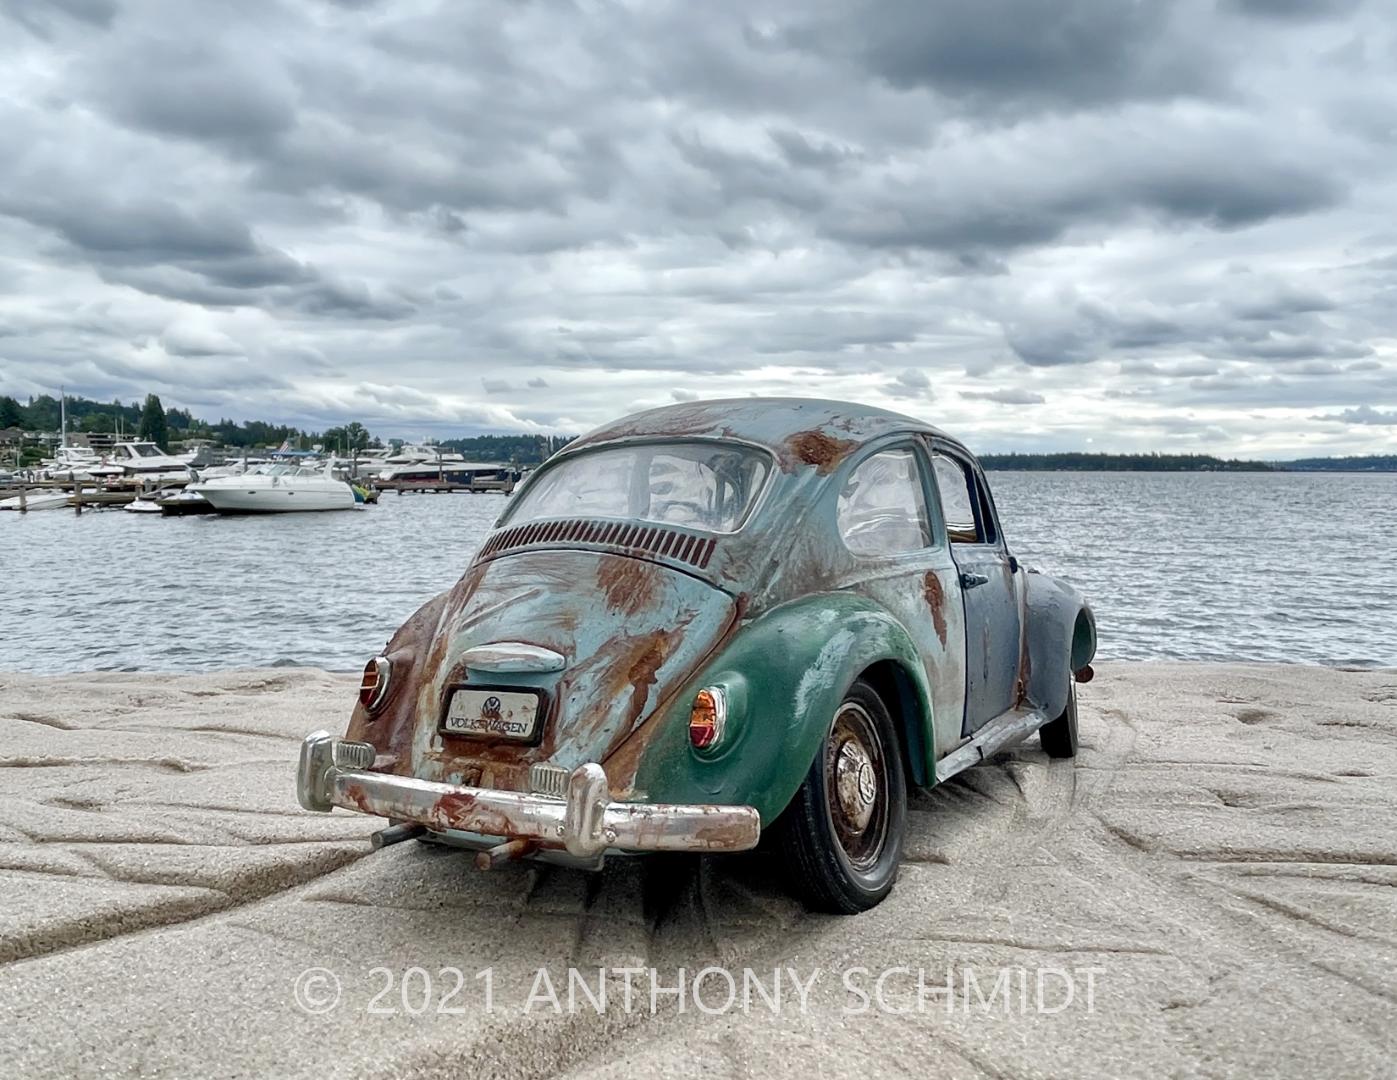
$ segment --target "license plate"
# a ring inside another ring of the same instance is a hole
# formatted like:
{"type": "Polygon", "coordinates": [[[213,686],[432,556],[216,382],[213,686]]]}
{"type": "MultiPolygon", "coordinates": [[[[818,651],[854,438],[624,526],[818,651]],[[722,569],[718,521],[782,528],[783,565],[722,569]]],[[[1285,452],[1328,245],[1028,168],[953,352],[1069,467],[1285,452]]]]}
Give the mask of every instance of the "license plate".
{"type": "Polygon", "coordinates": [[[458,688],[453,691],[440,730],[448,734],[531,742],[535,736],[540,716],[540,694],[535,691],[510,691],[485,688],[458,688]]]}

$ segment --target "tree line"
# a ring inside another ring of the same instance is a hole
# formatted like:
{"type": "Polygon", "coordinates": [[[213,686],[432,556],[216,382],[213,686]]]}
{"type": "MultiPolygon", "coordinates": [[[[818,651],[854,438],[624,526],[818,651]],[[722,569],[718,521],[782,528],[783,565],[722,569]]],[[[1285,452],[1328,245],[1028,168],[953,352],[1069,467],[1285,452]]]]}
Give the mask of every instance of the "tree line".
{"type": "Polygon", "coordinates": [[[979,461],[986,470],[1060,471],[1274,471],[1279,467],[1271,463],[1220,458],[1205,454],[1111,453],[1056,452],[1049,453],[980,454],[979,461]]]}
{"type": "MultiPolygon", "coordinates": [[[[289,441],[292,447],[307,450],[317,445],[345,453],[383,447],[384,443],[357,421],[317,432],[256,420],[238,422],[225,418],[213,423],[193,416],[187,409],[163,407],[158,395],[149,394],[143,403],[104,402],[70,395],[66,403],[69,432],[90,434],[121,431],[128,436],[155,443],[167,451],[172,443],[201,438],[227,447],[242,448],[277,446],[289,441]]],[[[440,445],[472,459],[537,464],[570,441],[570,437],[519,435],[488,435],[443,441],[440,445]]],[[[23,403],[11,396],[0,395],[0,429],[12,427],[35,432],[56,432],[60,426],[60,399],[44,394],[23,403]]]]}
{"type": "MultiPolygon", "coordinates": [[[[81,397],[67,397],[69,431],[87,433],[122,431],[168,450],[170,443],[202,438],[234,449],[279,445],[287,441],[295,448],[308,450],[317,445],[346,453],[385,445],[358,421],[317,432],[256,420],[238,422],[225,418],[213,423],[193,416],[187,409],[163,407],[158,396],[151,393],[143,403],[103,402],[81,397]]],[[[1052,452],[1038,453],[981,454],[979,459],[985,469],[994,470],[1057,471],[1213,471],[1236,472],[1301,471],[1397,471],[1397,456],[1387,455],[1341,458],[1309,458],[1288,462],[1251,461],[1196,454],[1052,452]]],[[[474,436],[443,440],[439,445],[474,460],[538,464],[570,442],[572,437],[507,434],[474,436]]],[[[0,395],[0,428],[53,432],[60,427],[60,401],[50,395],[32,396],[26,404],[10,396],[0,395]]]]}
{"type": "MultiPolygon", "coordinates": [[[[254,421],[237,422],[226,418],[211,422],[193,416],[187,409],[163,407],[158,396],[150,393],[143,403],[103,402],[72,395],[66,399],[69,432],[92,434],[122,431],[126,435],[153,442],[168,450],[170,441],[205,439],[228,446],[239,447],[278,445],[289,439],[296,445],[320,443],[327,433],[305,432],[293,426],[254,421]]],[[[47,394],[31,398],[25,404],[12,397],[0,395],[0,428],[15,427],[26,431],[51,432],[60,429],[60,400],[47,394]]]]}

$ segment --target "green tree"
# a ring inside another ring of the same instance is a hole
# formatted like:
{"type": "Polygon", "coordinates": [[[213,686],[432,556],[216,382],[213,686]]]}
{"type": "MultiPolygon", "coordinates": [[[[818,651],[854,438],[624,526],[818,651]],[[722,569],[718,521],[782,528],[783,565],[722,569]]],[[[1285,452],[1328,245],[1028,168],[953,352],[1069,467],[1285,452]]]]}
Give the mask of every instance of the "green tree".
{"type": "Polygon", "coordinates": [[[348,423],[344,430],[346,449],[350,451],[358,451],[364,449],[368,444],[371,435],[358,421],[348,423]]]}
{"type": "Polygon", "coordinates": [[[80,430],[85,433],[100,433],[111,432],[115,430],[115,419],[111,414],[104,412],[96,412],[83,417],[79,426],[80,430]]]}
{"type": "Polygon", "coordinates": [[[0,428],[21,426],[25,418],[23,406],[13,397],[5,396],[0,396],[0,428]]]}
{"type": "Polygon", "coordinates": [[[332,427],[323,432],[320,438],[322,444],[328,449],[333,449],[346,453],[352,453],[363,449],[370,445],[370,434],[361,423],[354,421],[342,427],[332,427]]]}
{"type": "Polygon", "coordinates": [[[157,395],[148,393],[141,415],[139,429],[140,440],[154,442],[163,450],[168,450],[169,437],[165,412],[157,395]]]}

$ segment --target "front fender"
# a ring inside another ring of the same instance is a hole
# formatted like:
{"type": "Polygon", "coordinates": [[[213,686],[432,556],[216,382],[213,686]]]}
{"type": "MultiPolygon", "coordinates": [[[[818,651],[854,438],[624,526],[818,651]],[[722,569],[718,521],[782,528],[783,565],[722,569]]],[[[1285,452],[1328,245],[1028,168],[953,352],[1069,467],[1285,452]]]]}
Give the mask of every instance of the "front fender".
{"type": "Polygon", "coordinates": [[[913,701],[890,704],[896,714],[917,710],[904,732],[915,775],[934,776],[930,697],[921,659],[908,633],[890,613],[867,599],[843,592],[813,595],[773,609],[743,625],[647,726],[648,744],[634,747],[635,737],[617,751],[615,773],[625,775],[634,761],[634,798],[650,801],[754,805],[767,825],[786,807],[810,768],[834,712],[851,683],[871,665],[889,662],[898,666],[901,685],[913,701]],[[723,740],[713,753],[693,750],[688,739],[688,720],[693,697],[700,688],[717,684],[728,691],[729,715],[723,740]]]}
{"type": "Polygon", "coordinates": [[[1094,616],[1089,605],[1077,590],[1051,576],[1031,572],[1026,575],[1026,606],[1029,662],[1028,699],[1050,717],[1058,717],[1067,706],[1072,673],[1089,664],[1095,654],[1096,632],[1094,616]]]}

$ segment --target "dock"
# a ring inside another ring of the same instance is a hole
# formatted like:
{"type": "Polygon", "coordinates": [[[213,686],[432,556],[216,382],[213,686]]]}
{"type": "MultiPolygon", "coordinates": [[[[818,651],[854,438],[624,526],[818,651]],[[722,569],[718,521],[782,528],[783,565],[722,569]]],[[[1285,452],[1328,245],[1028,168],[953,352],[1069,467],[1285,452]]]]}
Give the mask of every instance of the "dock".
{"type": "Polygon", "coordinates": [[[67,494],[66,505],[77,510],[124,506],[133,502],[141,495],[159,488],[183,487],[183,482],[170,480],[154,485],[137,477],[105,481],[35,480],[0,489],[0,502],[16,499],[18,504],[2,507],[26,513],[29,500],[60,494],[67,494]]]}
{"type": "Polygon", "coordinates": [[[400,494],[415,493],[495,493],[512,494],[516,481],[512,479],[499,480],[491,479],[474,479],[465,483],[442,478],[392,481],[374,480],[373,485],[377,491],[393,491],[400,494]]]}

